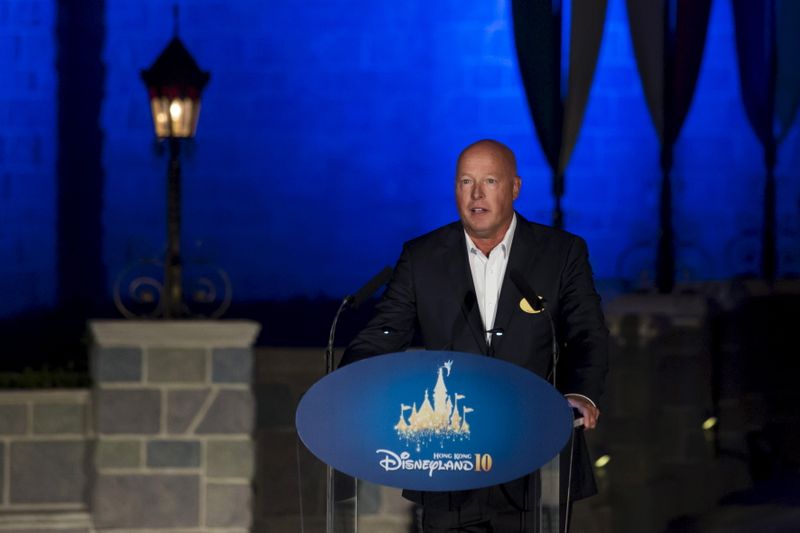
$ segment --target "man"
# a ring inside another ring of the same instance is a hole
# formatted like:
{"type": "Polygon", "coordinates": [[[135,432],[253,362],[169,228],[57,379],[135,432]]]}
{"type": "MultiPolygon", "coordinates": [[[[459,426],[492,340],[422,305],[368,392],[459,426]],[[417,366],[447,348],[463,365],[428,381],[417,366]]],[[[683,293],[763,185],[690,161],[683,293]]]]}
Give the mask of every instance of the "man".
{"type": "MultiPolygon", "coordinates": [[[[550,325],[545,313],[535,311],[512,280],[513,271],[542,297],[555,323],[556,335],[562,348],[556,374],[558,387],[589,429],[595,428],[600,413],[594,402],[600,397],[607,368],[607,331],[593,281],[585,243],[578,237],[525,220],[512,209],[521,187],[514,155],[508,147],[494,140],[481,140],[465,148],[458,158],[454,191],[460,220],[406,243],[391,280],[378,306],[376,315],[345,351],[341,364],[384,353],[400,351],[408,347],[418,326],[425,348],[487,354],[519,364],[543,377],[552,374],[552,341],[550,325]],[[493,331],[503,331],[503,336],[492,335],[493,331]]],[[[529,495],[536,490],[535,476],[527,476],[498,487],[454,493],[404,491],[404,496],[423,506],[423,528],[426,533],[444,531],[520,532],[520,524],[532,523],[529,495]]],[[[573,459],[571,500],[588,496],[596,492],[587,450],[580,434],[573,459]]],[[[562,454],[562,486],[565,490],[569,454],[562,454]]]]}

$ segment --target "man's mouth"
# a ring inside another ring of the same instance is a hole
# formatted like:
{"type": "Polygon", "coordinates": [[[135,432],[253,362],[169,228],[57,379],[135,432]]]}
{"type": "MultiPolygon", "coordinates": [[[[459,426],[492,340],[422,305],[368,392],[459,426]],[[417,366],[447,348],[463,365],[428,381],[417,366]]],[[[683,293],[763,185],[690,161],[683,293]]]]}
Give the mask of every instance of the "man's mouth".
{"type": "Polygon", "coordinates": [[[471,208],[470,210],[472,213],[479,214],[488,212],[488,210],[484,208],[481,208],[477,207],[475,208],[471,208]]]}

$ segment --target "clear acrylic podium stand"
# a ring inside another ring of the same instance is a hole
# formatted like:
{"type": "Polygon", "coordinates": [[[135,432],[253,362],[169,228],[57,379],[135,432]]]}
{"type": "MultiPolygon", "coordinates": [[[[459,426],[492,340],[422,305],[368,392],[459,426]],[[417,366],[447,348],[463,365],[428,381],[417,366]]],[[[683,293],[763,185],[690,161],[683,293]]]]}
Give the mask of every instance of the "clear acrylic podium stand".
{"type": "MultiPolygon", "coordinates": [[[[332,483],[328,483],[328,468],[308,451],[298,439],[298,473],[300,521],[300,533],[375,533],[374,519],[370,524],[364,520],[365,512],[359,505],[359,489],[371,486],[345,474],[334,472],[332,483]],[[332,490],[332,497],[328,497],[328,490],[332,490]]],[[[560,510],[560,462],[558,455],[531,476],[538,477],[529,504],[532,519],[522,531],[526,533],[559,533],[562,529],[560,510]]],[[[409,530],[423,532],[416,519],[408,514],[409,530]]]]}

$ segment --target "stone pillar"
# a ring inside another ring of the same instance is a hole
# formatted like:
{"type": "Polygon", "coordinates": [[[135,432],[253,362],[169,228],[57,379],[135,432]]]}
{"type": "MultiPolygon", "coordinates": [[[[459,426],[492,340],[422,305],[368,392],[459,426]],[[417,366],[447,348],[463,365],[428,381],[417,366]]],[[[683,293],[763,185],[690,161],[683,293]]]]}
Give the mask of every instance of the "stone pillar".
{"type": "Polygon", "coordinates": [[[93,459],[95,471],[91,502],[95,531],[113,530],[140,531],[156,529],[162,531],[223,529],[227,532],[245,532],[250,528],[254,458],[253,434],[255,415],[252,388],[252,345],[261,326],[249,321],[92,321],[90,327],[94,342],[92,350],[93,401],[96,444],[93,459]]]}

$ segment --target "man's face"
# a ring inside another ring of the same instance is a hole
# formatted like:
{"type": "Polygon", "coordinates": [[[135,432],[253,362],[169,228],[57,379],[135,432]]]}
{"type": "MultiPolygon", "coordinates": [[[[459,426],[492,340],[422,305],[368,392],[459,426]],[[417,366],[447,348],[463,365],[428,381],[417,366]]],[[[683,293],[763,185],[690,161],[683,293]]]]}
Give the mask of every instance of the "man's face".
{"type": "Polygon", "coordinates": [[[518,197],[521,181],[516,175],[513,163],[498,149],[490,145],[476,145],[464,152],[457,165],[456,186],[456,202],[460,217],[468,235],[476,239],[496,239],[501,240],[513,216],[513,201],[518,197]]]}

